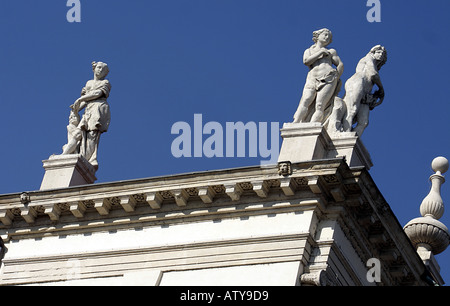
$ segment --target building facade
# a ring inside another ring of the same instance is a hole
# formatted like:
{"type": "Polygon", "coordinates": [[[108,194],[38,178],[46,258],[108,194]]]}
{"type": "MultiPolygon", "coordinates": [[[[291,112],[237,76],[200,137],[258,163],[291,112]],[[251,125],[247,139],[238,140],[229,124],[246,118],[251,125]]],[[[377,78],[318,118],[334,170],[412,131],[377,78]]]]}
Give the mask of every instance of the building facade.
{"type": "MultiPolygon", "coordinates": [[[[313,124],[310,129],[289,124],[280,131],[284,140],[278,164],[201,172],[97,184],[84,184],[79,172],[90,171],[81,156],[67,156],[66,166],[62,160],[54,161],[55,167],[46,168],[45,185],[39,191],[0,195],[0,230],[2,247],[0,277],[0,285],[245,285],[325,286],[434,285],[443,284],[431,245],[435,238],[424,240],[419,230],[425,222],[421,218],[405,232],[369,173],[370,157],[358,137],[354,134],[332,139],[324,129],[313,124]],[[297,146],[300,140],[306,149],[299,153],[297,146]],[[54,179],[60,174],[76,178],[54,179]],[[69,186],[59,186],[62,180],[69,186]],[[410,240],[411,232],[418,233],[410,240]]],[[[448,232],[442,231],[441,252],[448,244],[448,232]]]]}
{"type": "Polygon", "coordinates": [[[0,196],[3,254],[0,281],[3,285],[52,284],[77,284],[206,285],[427,285],[427,278],[432,277],[365,168],[350,169],[343,158],[337,158],[290,164],[285,173],[277,167],[250,167],[72,187],[0,196]],[[379,281],[370,282],[368,262],[372,257],[380,260],[379,281]]]}

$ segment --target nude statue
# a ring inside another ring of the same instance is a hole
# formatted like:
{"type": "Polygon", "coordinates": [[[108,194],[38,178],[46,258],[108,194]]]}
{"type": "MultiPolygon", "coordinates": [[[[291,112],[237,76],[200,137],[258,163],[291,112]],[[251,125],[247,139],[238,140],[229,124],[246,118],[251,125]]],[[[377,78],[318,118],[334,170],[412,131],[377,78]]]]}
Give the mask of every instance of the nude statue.
{"type": "Polygon", "coordinates": [[[80,148],[80,154],[96,168],[98,168],[97,154],[100,137],[101,134],[107,131],[110,123],[110,109],[107,101],[111,88],[109,81],[105,79],[109,71],[107,64],[102,62],[93,62],[92,67],[94,74],[94,79],[87,81],[86,86],[82,89],[81,96],[70,106],[73,112],[77,113],[85,107],[84,113],[77,127],[82,133],[80,148]]]}
{"type": "Polygon", "coordinates": [[[378,72],[387,60],[387,53],[385,48],[380,45],[375,45],[365,57],[360,60],[356,68],[356,72],[345,84],[345,95],[343,99],[347,114],[343,116],[342,125],[342,130],[345,132],[355,131],[360,137],[369,123],[369,111],[382,103],[384,99],[384,89],[378,72]],[[377,85],[378,89],[373,93],[371,93],[374,85],[377,85]],[[354,123],[358,124],[352,129],[354,123]]]}
{"type": "Polygon", "coordinates": [[[319,122],[323,123],[325,115],[324,111],[332,102],[337,90],[344,67],[342,62],[337,54],[336,50],[326,48],[332,41],[332,32],[325,28],[313,32],[313,37],[314,45],[304,51],[303,62],[310,70],[307,76],[302,96],[297,110],[294,116],[294,123],[303,122],[319,122]],[[310,110],[312,106],[315,110],[310,110]],[[337,66],[334,69],[333,65],[337,66]]]}

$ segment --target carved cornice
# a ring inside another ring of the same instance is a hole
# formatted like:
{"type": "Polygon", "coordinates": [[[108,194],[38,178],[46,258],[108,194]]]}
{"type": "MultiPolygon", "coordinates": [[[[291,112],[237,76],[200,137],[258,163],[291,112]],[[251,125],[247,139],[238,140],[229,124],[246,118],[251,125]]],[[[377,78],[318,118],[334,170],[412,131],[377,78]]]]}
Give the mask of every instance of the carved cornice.
{"type": "MultiPolygon", "coordinates": [[[[0,195],[0,232],[3,240],[41,237],[49,235],[65,235],[148,226],[233,218],[311,210],[315,212],[318,218],[332,218],[338,220],[344,232],[364,263],[368,258],[377,256],[390,262],[388,267],[397,265],[410,272],[406,277],[418,279],[425,268],[406,235],[367,171],[361,168],[349,168],[343,158],[292,163],[288,172],[280,172],[277,164],[271,167],[247,167],[106,183],[4,195],[0,195]],[[386,248],[384,253],[377,251],[386,248]]],[[[403,274],[399,274],[396,281],[402,283],[403,274]]]]}
{"type": "MultiPolygon", "coordinates": [[[[238,207],[242,203],[268,202],[297,197],[299,192],[305,200],[297,204],[301,206],[309,205],[318,206],[323,210],[328,202],[345,197],[345,188],[337,185],[353,184],[353,173],[341,158],[292,164],[291,175],[279,175],[277,164],[271,167],[247,167],[176,175],[80,186],[49,190],[35,191],[24,193],[0,195],[0,220],[2,224],[0,229],[4,236],[12,233],[27,232],[33,226],[63,229],[66,224],[90,222],[97,220],[101,223],[103,219],[127,217],[140,220],[144,218],[155,220],[174,219],[181,217],[188,218],[193,216],[180,212],[186,210],[203,210],[204,214],[197,212],[196,216],[220,214],[224,211],[236,213],[241,211],[238,207]],[[228,209],[212,211],[208,208],[227,205],[228,209]],[[331,187],[343,190],[334,193],[326,191],[331,187]],[[309,201],[316,198],[313,202],[309,201]]],[[[270,204],[257,210],[273,209],[270,204]]]]}

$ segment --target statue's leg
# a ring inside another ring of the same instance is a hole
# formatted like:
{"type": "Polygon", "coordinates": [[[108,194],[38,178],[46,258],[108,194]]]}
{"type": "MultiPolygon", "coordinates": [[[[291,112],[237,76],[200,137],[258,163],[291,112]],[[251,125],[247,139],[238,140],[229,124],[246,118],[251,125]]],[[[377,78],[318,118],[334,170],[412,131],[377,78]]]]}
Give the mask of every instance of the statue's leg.
{"type": "Polygon", "coordinates": [[[349,115],[348,111],[347,110],[347,116],[344,117],[342,123],[342,128],[343,132],[350,132],[352,127],[353,117],[354,116],[349,115]]]}
{"type": "Polygon", "coordinates": [[[309,87],[305,86],[298,108],[294,115],[294,123],[303,122],[304,122],[309,107],[314,100],[316,96],[316,92],[314,88],[309,87]]]}
{"type": "Polygon", "coordinates": [[[63,155],[68,154],[77,154],[79,149],[78,146],[82,137],[82,132],[78,128],[74,128],[68,127],[68,140],[67,144],[63,146],[63,155]]]}
{"type": "Polygon", "coordinates": [[[324,115],[324,111],[326,107],[333,97],[336,88],[337,80],[336,81],[323,87],[317,94],[316,98],[315,111],[311,119],[311,122],[319,122],[323,123],[324,115]]]}
{"type": "Polygon", "coordinates": [[[67,144],[63,146],[63,150],[62,154],[64,155],[69,154],[75,154],[77,148],[78,142],[76,139],[72,138],[71,140],[70,138],[67,144]]]}
{"type": "Polygon", "coordinates": [[[80,147],[80,154],[84,157],[86,158],[86,148],[87,136],[87,131],[83,130],[82,131],[82,135],[80,147]]]}
{"type": "Polygon", "coordinates": [[[347,115],[344,120],[343,123],[343,131],[346,132],[350,132],[352,128],[354,121],[355,118],[358,112],[359,108],[361,104],[360,102],[361,100],[361,95],[357,95],[349,94],[346,93],[346,95],[344,98],[347,110],[347,115]]]}
{"type": "Polygon", "coordinates": [[[82,153],[85,159],[89,161],[93,166],[97,168],[98,166],[97,157],[97,153],[100,136],[100,132],[97,130],[93,130],[95,131],[86,131],[85,134],[85,140],[83,148],[84,148],[84,154],[82,153]]]}
{"type": "Polygon", "coordinates": [[[339,97],[335,97],[334,99],[334,103],[332,113],[330,114],[328,126],[328,131],[332,133],[339,132],[340,132],[343,118],[345,111],[345,104],[341,98],[339,97]]]}
{"type": "Polygon", "coordinates": [[[357,121],[357,125],[354,129],[354,130],[360,138],[361,137],[366,127],[368,126],[369,122],[369,114],[370,112],[369,105],[365,104],[361,104],[359,108],[358,112],[356,116],[357,121]]]}

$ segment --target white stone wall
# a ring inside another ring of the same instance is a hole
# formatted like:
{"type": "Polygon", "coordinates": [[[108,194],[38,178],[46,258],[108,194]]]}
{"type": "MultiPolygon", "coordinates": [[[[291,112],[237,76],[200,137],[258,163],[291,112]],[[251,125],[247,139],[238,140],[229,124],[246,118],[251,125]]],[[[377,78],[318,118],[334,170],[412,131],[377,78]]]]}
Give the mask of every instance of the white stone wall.
{"type": "Polygon", "coordinates": [[[137,282],[142,277],[136,272],[149,273],[148,280],[142,281],[157,285],[155,271],[161,271],[161,285],[177,284],[195,275],[196,284],[208,284],[219,281],[214,275],[221,276],[228,284],[253,284],[256,279],[265,284],[274,284],[295,285],[302,270],[301,263],[304,255],[313,215],[312,211],[293,212],[227,219],[129,229],[59,236],[52,236],[35,239],[22,239],[16,242],[12,240],[6,246],[8,250],[3,261],[1,282],[5,284],[35,282],[50,283],[66,281],[76,284],[103,284],[107,282],[121,283],[136,278],[137,282]],[[245,267],[249,272],[246,278],[242,278],[242,273],[235,267],[245,267]],[[206,276],[210,271],[212,276],[208,281],[206,276]],[[286,269],[290,271],[282,278],[286,269]]]}
{"type": "Polygon", "coordinates": [[[283,163],[276,167],[250,167],[156,178],[98,184],[21,194],[0,195],[0,236],[7,250],[0,269],[0,284],[35,285],[67,284],[102,285],[167,285],[182,284],[188,281],[200,285],[224,284],[237,285],[375,285],[367,282],[367,261],[375,256],[381,260],[381,279],[383,285],[424,285],[423,276],[426,268],[367,171],[361,168],[350,169],[343,158],[310,162],[283,163]]]}

